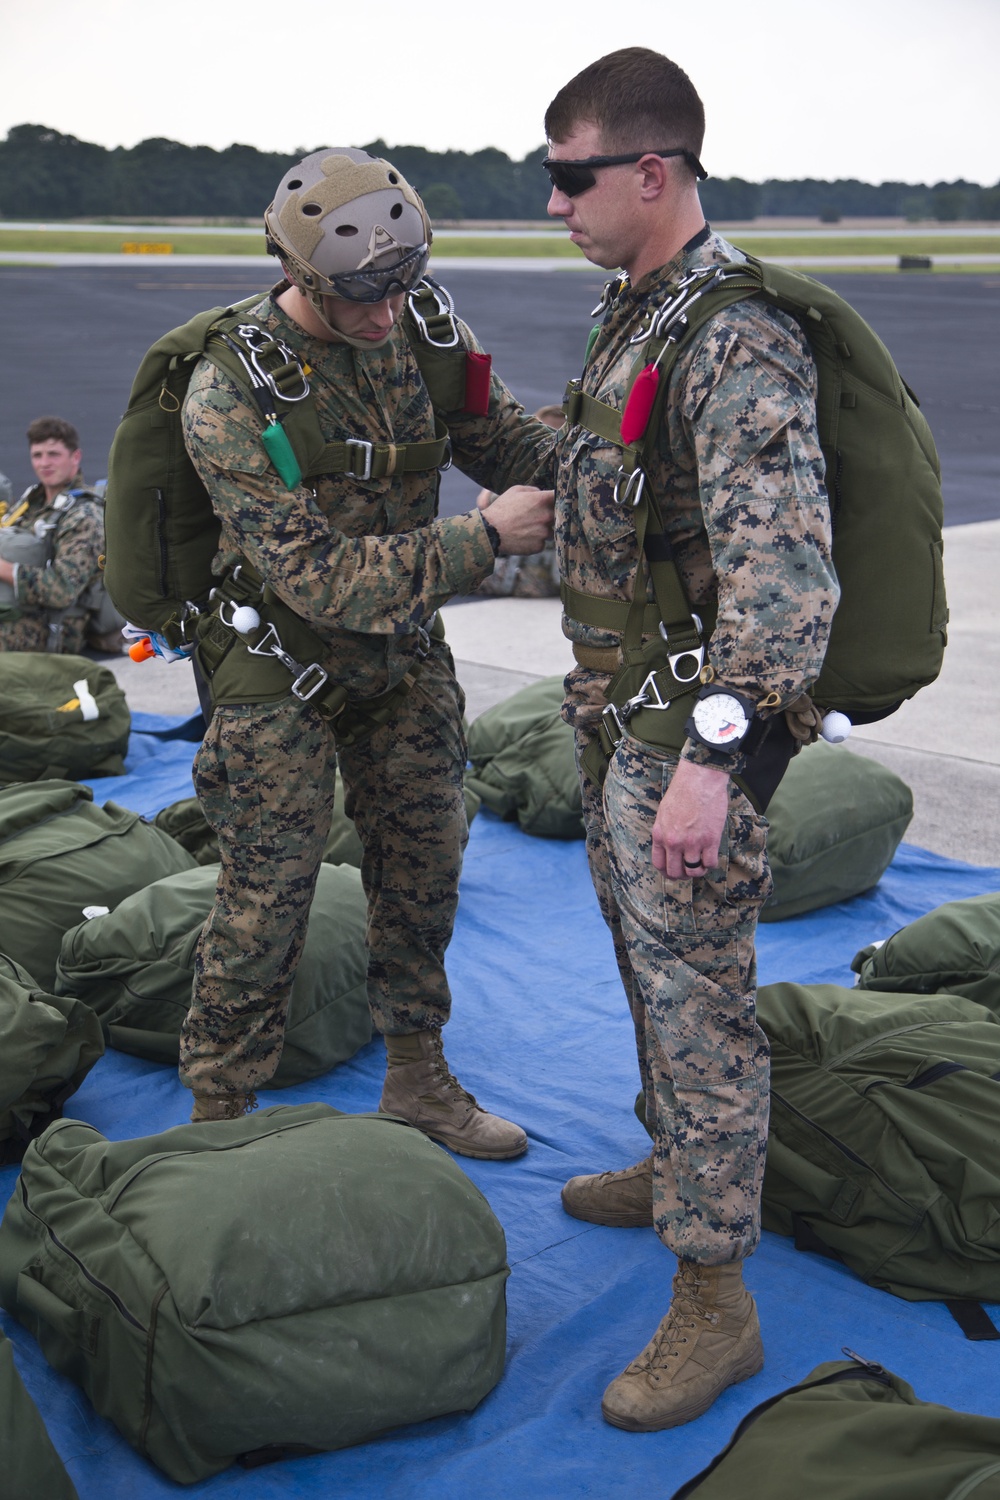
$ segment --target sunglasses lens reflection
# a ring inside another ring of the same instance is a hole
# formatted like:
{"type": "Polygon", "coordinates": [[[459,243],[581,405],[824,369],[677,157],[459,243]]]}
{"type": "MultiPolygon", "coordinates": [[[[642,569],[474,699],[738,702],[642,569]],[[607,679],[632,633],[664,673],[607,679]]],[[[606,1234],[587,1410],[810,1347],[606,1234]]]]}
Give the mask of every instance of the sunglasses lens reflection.
{"type": "Polygon", "coordinates": [[[545,165],[553,186],[567,197],[573,197],[595,185],[596,178],[592,169],[586,166],[557,162],[550,162],[545,165]]]}

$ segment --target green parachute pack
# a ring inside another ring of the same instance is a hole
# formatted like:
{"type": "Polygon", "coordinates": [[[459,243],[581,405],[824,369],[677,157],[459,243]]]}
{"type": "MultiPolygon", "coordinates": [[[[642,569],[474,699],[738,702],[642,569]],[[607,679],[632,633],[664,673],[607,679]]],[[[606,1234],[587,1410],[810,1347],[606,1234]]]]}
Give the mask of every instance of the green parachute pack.
{"type": "MultiPolygon", "coordinates": [[[[609,688],[609,705],[637,737],[665,748],[680,749],[713,621],[692,616],[660,514],[660,502],[647,478],[670,374],[679,356],[709,320],[739,300],[755,296],[797,320],[808,340],[818,369],[817,417],[832,516],[833,562],[842,589],[823,669],[809,693],[824,710],[838,710],[858,724],[884,718],[939,675],[948,617],[944,583],[940,467],[930,428],[885,346],[858,312],[834,292],[801,272],[750,259],[694,270],[669,289],[664,303],[653,308],[639,350],[633,384],[652,363],[660,374],[648,420],[639,436],[624,444],[621,412],[584,393],[580,380],[569,382],[564,409],[571,424],[578,423],[623,450],[617,498],[634,507],[641,559],[633,604],[595,598],[563,585],[565,611],[580,622],[623,633],[623,666],[609,688]],[[664,625],[658,638],[649,617],[653,612],[664,625]],[[647,603],[647,581],[651,581],[656,608],[647,603]]],[[[609,755],[616,741],[605,724],[603,752],[609,755]]]]}
{"type": "Polygon", "coordinates": [[[89,1124],[59,1121],[26,1151],[18,1187],[0,1226],[0,1304],[36,1338],[49,1365],[81,1386],[98,1413],[110,1419],[136,1450],[179,1484],[199,1483],[239,1460],[246,1467],[356,1445],[392,1428],[476,1408],[503,1373],[506,1342],[505,1284],[509,1273],[503,1230],[484,1197],[445,1151],[403,1121],[384,1115],[349,1116],[317,1103],[266,1108],[238,1120],[183,1126],[133,1141],[109,1141],[89,1124]]]}
{"type": "Polygon", "coordinates": [[[795,1238],[796,1246],[842,1260],[866,1282],[910,1301],[943,1300],[969,1339],[1000,1339],[978,1304],[1000,1300],[1000,1167],[996,1146],[1000,1107],[1000,1025],[994,1012],[960,995],[905,993],[785,983],[763,986],[758,993],[757,1018],[771,1046],[770,1122],[763,1192],[763,1227],[795,1238]]]}
{"type": "Polygon", "coordinates": [[[821,1364],[794,1386],[768,1397],[743,1417],[726,1447],[699,1473],[676,1490],[670,1500],[762,1500],[798,1500],[807,1495],[813,1500],[994,1500],[1000,1491],[1000,1420],[920,1400],[907,1382],[880,1364],[844,1348],[846,1360],[821,1364]]]}

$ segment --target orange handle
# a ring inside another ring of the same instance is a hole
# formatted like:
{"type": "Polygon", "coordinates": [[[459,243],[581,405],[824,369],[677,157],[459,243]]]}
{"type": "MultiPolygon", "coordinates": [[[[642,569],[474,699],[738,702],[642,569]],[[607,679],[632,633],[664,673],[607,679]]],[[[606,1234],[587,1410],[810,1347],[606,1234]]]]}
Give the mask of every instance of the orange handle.
{"type": "Polygon", "coordinates": [[[145,636],[129,647],[128,654],[134,662],[140,663],[157,655],[149,637],[145,636]]]}

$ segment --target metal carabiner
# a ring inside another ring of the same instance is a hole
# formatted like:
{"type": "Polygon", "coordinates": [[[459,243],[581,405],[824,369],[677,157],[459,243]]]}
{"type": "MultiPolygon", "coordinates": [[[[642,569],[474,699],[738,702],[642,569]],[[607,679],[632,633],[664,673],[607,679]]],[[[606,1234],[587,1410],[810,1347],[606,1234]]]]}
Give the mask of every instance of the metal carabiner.
{"type": "Polygon", "coordinates": [[[664,306],[652,312],[647,326],[639,330],[629,341],[630,345],[638,345],[652,337],[661,338],[681,319],[692,303],[721,278],[722,267],[708,267],[693,270],[675,284],[674,294],[664,306]]]}
{"type": "Polygon", "coordinates": [[[285,343],[252,323],[237,326],[236,333],[250,352],[251,358],[250,362],[241,354],[244,364],[256,377],[254,385],[263,384],[278,398],[290,403],[303,400],[310,394],[310,385],[301,361],[285,343]],[[276,348],[287,364],[297,366],[302,383],[301,393],[291,395],[280,389],[273,376],[260,362],[259,355],[269,347],[276,348]]]}
{"type": "Polygon", "coordinates": [[[631,473],[626,476],[624,466],[619,468],[615,484],[613,495],[614,502],[619,505],[630,503],[633,507],[637,507],[641,500],[645,483],[645,473],[640,467],[636,467],[631,473]],[[623,478],[626,481],[622,489],[623,478]]]}
{"type": "Polygon", "coordinates": [[[453,348],[459,345],[460,339],[458,327],[454,315],[454,302],[449,292],[427,275],[407,295],[408,305],[420,332],[422,338],[429,346],[437,348],[453,348]],[[427,321],[420,312],[417,305],[416,294],[422,289],[430,289],[437,305],[434,315],[447,318],[451,335],[444,339],[436,339],[431,336],[427,321]]]}

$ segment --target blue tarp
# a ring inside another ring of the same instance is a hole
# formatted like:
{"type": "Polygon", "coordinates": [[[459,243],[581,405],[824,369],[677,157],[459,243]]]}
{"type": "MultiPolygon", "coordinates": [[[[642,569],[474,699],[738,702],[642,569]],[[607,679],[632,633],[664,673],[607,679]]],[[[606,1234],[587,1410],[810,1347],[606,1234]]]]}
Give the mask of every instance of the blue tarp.
{"type": "MultiPolygon", "coordinates": [[[[849,1347],[904,1376],[924,1399],[995,1416],[1000,1396],[1000,1343],[968,1343],[941,1303],[908,1303],[867,1287],[838,1264],[795,1251],[790,1241],[768,1234],[746,1273],[759,1304],[767,1354],[763,1373],[726,1392],[701,1421],[667,1433],[635,1436],[604,1424],[599,1409],[602,1388],[649,1339],[668,1303],[673,1261],[650,1230],[613,1230],[579,1223],[561,1212],[558,1188],[573,1173],[626,1165],[646,1154],[648,1142],[631,1109],[638,1082],[631,1029],[605,929],[598,915],[582,844],[536,840],[484,812],[473,823],[449,968],[456,1007],[446,1035],[448,1058],[461,1080],[487,1104],[525,1125],[531,1148],[519,1162],[460,1162],[487,1197],[507,1233],[510,1266],[507,1372],[476,1412],[406,1428],[357,1448],[247,1471],[235,1467],[186,1493],[211,1500],[326,1500],[468,1500],[667,1496],[721,1448],[746,1410],[849,1347]]],[[[856,950],[944,902],[1000,888],[1000,870],[963,865],[903,844],[880,886],[867,895],[823,911],[759,929],[759,981],[854,982],[848,965],[856,950]]],[[[4,1314],[18,1365],[83,1500],[148,1500],[180,1494],[179,1488],[138,1456],[73,1384],[50,1371],[32,1338],[4,1314]]],[[[65,1110],[115,1139],[154,1133],[186,1120],[191,1099],[170,1069],[109,1051],[65,1110]]],[[[166,721],[138,716],[126,776],[95,784],[95,793],[148,814],[190,792],[191,740],[162,738],[166,721]]],[[[262,1096],[261,1103],[323,1101],[349,1112],[376,1108],[384,1069],[383,1044],[375,1040],[351,1061],[311,1084],[262,1096]]],[[[11,1193],[18,1172],[0,1172],[0,1192],[11,1193]]]]}

